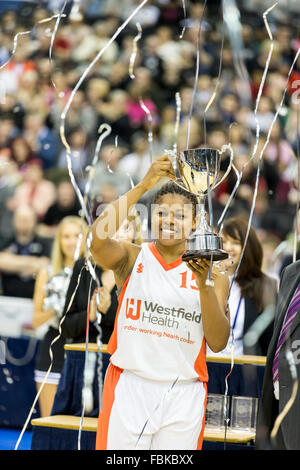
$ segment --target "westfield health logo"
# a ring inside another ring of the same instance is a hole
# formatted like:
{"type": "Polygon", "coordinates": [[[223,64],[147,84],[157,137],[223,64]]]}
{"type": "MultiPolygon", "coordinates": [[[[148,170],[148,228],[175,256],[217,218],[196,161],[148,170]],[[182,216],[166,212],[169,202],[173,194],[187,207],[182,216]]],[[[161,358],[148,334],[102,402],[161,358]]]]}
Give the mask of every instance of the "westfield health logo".
{"type": "Polygon", "coordinates": [[[162,326],[166,326],[174,328],[178,328],[181,319],[191,322],[200,323],[201,319],[201,313],[195,310],[188,312],[182,307],[164,307],[156,302],[143,300],[134,298],[126,298],[126,319],[137,320],[141,319],[142,322],[148,322],[152,324],[157,324],[162,326]]]}
{"type": "Polygon", "coordinates": [[[133,320],[137,320],[140,318],[141,306],[142,301],[140,299],[128,298],[127,297],[126,304],[126,318],[129,318],[133,320]]]}

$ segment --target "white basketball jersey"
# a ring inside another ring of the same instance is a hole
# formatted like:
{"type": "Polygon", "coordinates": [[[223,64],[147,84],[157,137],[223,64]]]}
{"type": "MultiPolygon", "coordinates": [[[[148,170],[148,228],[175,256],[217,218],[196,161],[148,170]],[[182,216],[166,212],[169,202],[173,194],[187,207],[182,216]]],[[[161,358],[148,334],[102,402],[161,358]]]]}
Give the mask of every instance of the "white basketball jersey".
{"type": "Polygon", "coordinates": [[[144,378],[157,381],[178,380],[182,381],[199,379],[205,383],[208,379],[206,360],[206,344],[203,331],[199,291],[195,281],[195,276],[192,272],[180,258],[168,265],[153,243],[143,243],[132,271],[125,283],[119,298],[119,306],[115,322],[115,328],[108,345],[108,351],[112,354],[111,361],[118,368],[128,370],[144,378]]]}

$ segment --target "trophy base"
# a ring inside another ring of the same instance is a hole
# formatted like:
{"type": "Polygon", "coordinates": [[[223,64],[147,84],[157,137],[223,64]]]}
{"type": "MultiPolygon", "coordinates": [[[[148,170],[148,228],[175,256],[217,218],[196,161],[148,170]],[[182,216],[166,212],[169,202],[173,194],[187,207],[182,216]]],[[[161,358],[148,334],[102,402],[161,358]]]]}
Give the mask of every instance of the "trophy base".
{"type": "Polygon", "coordinates": [[[220,261],[228,258],[228,254],[226,251],[219,249],[211,250],[207,250],[203,249],[203,250],[188,251],[182,255],[182,261],[186,261],[200,259],[202,258],[214,261],[220,261]]]}
{"type": "Polygon", "coordinates": [[[228,254],[223,248],[223,242],[222,238],[213,232],[199,233],[195,233],[188,239],[186,251],[182,257],[182,260],[185,261],[202,258],[214,261],[220,261],[228,258],[228,254]]]}

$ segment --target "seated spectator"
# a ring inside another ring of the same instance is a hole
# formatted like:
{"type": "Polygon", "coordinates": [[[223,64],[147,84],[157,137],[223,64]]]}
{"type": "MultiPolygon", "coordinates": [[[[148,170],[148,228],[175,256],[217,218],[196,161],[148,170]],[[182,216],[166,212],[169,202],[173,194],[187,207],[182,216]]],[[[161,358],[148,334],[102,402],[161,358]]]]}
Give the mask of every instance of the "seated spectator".
{"type": "MultiPolygon", "coordinates": [[[[18,97],[23,106],[27,110],[31,110],[31,105],[36,96],[39,95],[38,84],[39,77],[36,70],[27,70],[20,79],[18,89],[18,97]]],[[[40,111],[44,111],[41,108],[40,111]]]]}
{"type": "MultiPolygon", "coordinates": [[[[74,61],[80,63],[84,62],[89,63],[106,44],[109,40],[109,29],[106,21],[99,21],[93,24],[93,34],[86,35],[83,39],[72,52],[72,57],[74,61]]],[[[118,55],[119,49],[117,43],[113,42],[101,57],[101,69],[102,73],[116,60],[118,55]]]]}
{"type": "Polygon", "coordinates": [[[15,125],[14,120],[11,113],[2,113],[1,111],[0,120],[0,149],[3,149],[8,148],[8,150],[11,143],[11,142],[16,136],[18,134],[18,130],[15,125]]]}
{"type": "MultiPolygon", "coordinates": [[[[253,197],[253,191],[255,186],[257,170],[252,160],[251,162],[248,155],[235,155],[235,166],[239,173],[242,171],[242,177],[235,196],[234,203],[236,207],[248,210],[251,205],[253,197]]],[[[216,200],[222,204],[225,205],[235,186],[236,182],[235,172],[231,171],[228,176],[218,187],[215,192],[216,200]]],[[[262,175],[259,181],[259,191],[266,191],[267,185],[262,175]]]]}
{"type": "MultiPolygon", "coordinates": [[[[94,135],[97,131],[96,127],[97,121],[97,116],[95,108],[98,102],[94,101],[92,104],[88,102],[85,95],[82,90],[78,90],[72,100],[72,104],[70,109],[66,116],[64,125],[65,129],[65,135],[70,136],[80,130],[85,133],[91,138],[94,139],[94,135]]],[[[61,115],[69,97],[69,93],[66,87],[68,80],[66,76],[62,76],[55,84],[65,91],[60,92],[62,100],[54,102],[52,106],[51,105],[50,117],[53,123],[56,132],[59,132],[61,123],[61,115]]],[[[57,75],[56,73],[52,79],[57,80],[57,75]]]]}
{"type": "Polygon", "coordinates": [[[18,4],[17,6],[15,1],[15,5],[11,6],[11,8],[9,8],[8,3],[13,3],[11,2],[2,2],[1,7],[1,31],[6,32],[4,33],[12,34],[17,26],[17,12],[13,10],[18,10],[19,6],[18,4]]]}
{"type": "Polygon", "coordinates": [[[64,218],[60,223],[54,240],[50,263],[46,267],[39,271],[35,284],[33,300],[34,305],[33,318],[33,326],[36,328],[46,323],[48,328],[44,337],[39,346],[36,361],[35,379],[36,380],[38,392],[44,382],[39,398],[40,410],[42,416],[49,416],[52,406],[57,386],[64,361],[64,340],[61,336],[55,342],[52,349],[52,343],[55,338],[59,336],[59,326],[62,316],[66,293],[73,270],[74,259],[78,244],[80,234],[83,235],[79,252],[79,256],[83,256],[88,228],[86,224],[78,217],[71,217],[64,218]],[[46,378],[46,375],[51,363],[50,348],[51,346],[53,357],[51,370],[46,378]]]}
{"type": "Polygon", "coordinates": [[[142,132],[138,132],[133,135],[131,142],[133,148],[133,152],[124,156],[120,161],[118,168],[120,171],[127,172],[132,178],[135,183],[139,183],[148,170],[151,162],[150,159],[149,145],[147,136],[142,132]]]}
{"type": "Polygon", "coordinates": [[[13,197],[16,187],[20,183],[21,179],[21,175],[19,171],[16,163],[9,158],[9,153],[6,153],[4,150],[0,151],[0,251],[4,241],[12,237],[14,232],[13,223],[13,212],[9,208],[9,200],[13,197]]]}
{"type": "Polygon", "coordinates": [[[10,158],[17,164],[19,171],[24,171],[26,168],[26,166],[35,156],[28,142],[21,136],[16,136],[12,141],[10,145],[10,152],[11,150],[10,158]]]}
{"type": "Polygon", "coordinates": [[[129,122],[127,112],[127,104],[129,97],[128,93],[122,90],[117,89],[111,92],[108,97],[107,101],[100,101],[97,106],[98,112],[98,128],[101,124],[105,123],[109,124],[112,128],[112,132],[128,143],[134,131],[129,122]]]}
{"type": "Polygon", "coordinates": [[[161,122],[159,128],[159,139],[164,149],[172,149],[174,145],[176,137],[175,132],[176,113],[176,109],[175,105],[169,105],[163,108],[161,115],[161,122]]]}
{"type": "Polygon", "coordinates": [[[91,189],[90,194],[93,199],[97,199],[100,193],[100,189],[102,185],[108,185],[114,186],[119,195],[126,193],[131,187],[130,177],[125,173],[119,170],[119,163],[125,151],[119,146],[117,147],[108,141],[104,141],[100,156],[101,156],[100,161],[96,164],[93,178],[91,182],[91,189]]]}
{"type": "Polygon", "coordinates": [[[141,65],[147,68],[150,72],[152,77],[156,80],[160,80],[164,70],[163,61],[158,52],[159,42],[159,38],[154,34],[146,37],[144,43],[143,49],[143,53],[140,59],[141,65]]]}
{"type": "MultiPolygon", "coordinates": [[[[275,122],[270,135],[270,140],[264,152],[264,173],[267,179],[269,188],[273,193],[273,197],[277,202],[282,203],[286,202],[290,188],[291,188],[294,177],[297,171],[297,160],[290,143],[285,138],[279,122],[275,122]]],[[[266,135],[262,135],[263,144],[266,139],[266,135]]]]}
{"type": "Polygon", "coordinates": [[[67,43],[68,41],[70,49],[74,50],[78,45],[82,43],[86,36],[89,36],[92,32],[91,27],[85,23],[82,14],[76,16],[74,15],[69,15],[69,21],[65,24],[63,24],[61,28],[59,28],[60,32],[59,39],[62,43],[64,39],[67,43]]]}
{"type": "Polygon", "coordinates": [[[279,247],[281,241],[280,238],[270,232],[266,232],[257,230],[257,234],[260,239],[262,245],[263,251],[263,262],[262,269],[264,273],[271,277],[276,278],[279,284],[280,278],[280,269],[282,260],[279,252],[277,255],[277,250],[279,247]]]}
{"type": "Polygon", "coordinates": [[[261,132],[267,133],[271,125],[275,115],[273,102],[270,98],[266,96],[262,96],[259,103],[256,117],[253,111],[248,117],[247,124],[251,129],[255,133],[257,124],[258,121],[261,132]]]}
{"type": "Polygon", "coordinates": [[[181,107],[181,119],[184,119],[189,117],[191,107],[193,98],[193,88],[188,86],[184,86],[180,89],[181,107]]]}
{"type": "Polygon", "coordinates": [[[23,205],[19,205],[14,214],[14,233],[12,238],[3,242],[0,254],[0,270],[2,281],[2,295],[16,297],[33,298],[35,278],[39,271],[44,267],[48,265],[51,246],[51,240],[40,237],[36,235],[37,219],[36,215],[32,207],[23,205]]]}
{"type": "Polygon", "coordinates": [[[234,94],[230,93],[226,93],[221,99],[220,101],[219,110],[221,121],[221,122],[225,124],[230,125],[231,123],[236,121],[236,113],[239,107],[239,103],[237,98],[234,94]]]}
{"type": "Polygon", "coordinates": [[[119,60],[112,64],[107,77],[108,80],[110,85],[110,89],[113,91],[124,91],[131,80],[128,73],[129,69],[128,65],[119,59],[119,60]]]}
{"type": "Polygon", "coordinates": [[[21,204],[27,204],[32,206],[35,211],[39,221],[42,221],[48,209],[54,202],[56,198],[56,189],[54,184],[48,180],[44,178],[42,167],[42,162],[38,159],[34,159],[28,162],[25,172],[24,170],[24,179],[16,189],[13,197],[9,202],[9,209],[13,211],[21,204]]]}
{"type": "Polygon", "coordinates": [[[179,129],[177,142],[179,151],[183,151],[187,148],[198,148],[202,143],[202,130],[199,121],[194,117],[191,118],[190,123],[189,120],[186,116],[182,121],[179,129]]]}
{"type": "Polygon", "coordinates": [[[152,78],[150,71],[144,67],[139,67],[135,66],[134,73],[135,77],[134,82],[136,88],[140,90],[140,96],[143,98],[149,99],[149,104],[153,103],[154,105],[152,114],[154,120],[155,116],[155,107],[157,110],[157,114],[159,114],[167,103],[165,91],[160,87],[156,80],[152,78]]]}
{"type": "MultiPolygon", "coordinates": [[[[87,134],[80,128],[78,128],[73,130],[70,134],[69,143],[71,150],[70,160],[71,159],[72,170],[77,179],[81,178],[84,170],[87,164],[88,156],[88,149],[87,134]]],[[[67,169],[68,165],[66,154],[66,150],[64,148],[58,158],[57,167],[67,169]]]]}
{"type": "MultiPolygon", "coordinates": [[[[296,99],[291,99],[289,108],[287,108],[287,115],[284,126],[284,132],[288,141],[292,144],[295,153],[297,153],[297,140],[299,140],[300,136],[299,128],[298,123],[298,100],[296,99]]],[[[298,97],[299,95],[299,90],[298,92],[298,97]]]]}
{"type": "MultiPolygon", "coordinates": [[[[282,204],[277,203],[269,200],[268,208],[261,215],[260,220],[259,229],[270,232],[278,236],[282,241],[288,236],[293,224],[295,213],[294,207],[286,203],[282,204]]],[[[260,196],[261,201],[266,206],[266,201],[262,201],[267,197],[262,194],[260,196]]]]}
{"type": "Polygon", "coordinates": [[[43,219],[42,224],[39,224],[38,230],[40,235],[51,237],[55,234],[58,224],[67,216],[78,216],[81,207],[79,202],[76,196],[73,186],[69,180],[65,180],[60,182],[57,187],[57,196],[56,200],[48,209],[43,219]]]}
{"type": "Polygon", "coordinates": [[[110,90],[110,84],[108,80],[104,78],[93,78],[88,82],[86,92],[86,98],[89,104],[94,107],[98,102],[102,102],[106,100],[109,94],[110,90]]]}
{"type": "MultiPolygon", "coordinates": [[[[217,128],[213,128],[207,137],[207,146],[210,148],[215,148],[219,150],[221,150],[222,146],[227,144],[227,137],[226,132],[223,128],[219,127],[221,128],[215,127],[217,128]]],[[[224,154],[223,156],[222,154],[221,167],[221,171],[225,171],[228,165],[228,160],[227,162],[226,154],[224,154]],[[224,168],[222,164],[224,159],[225,161],[224,168]]]]}
{"type": "Polygon", "coordinates": [[[143,96],[141,87],[136,85],[134,82],[128,86],[129,98],[126,105],[127,107],[127,114],[130,124],[134,129],[138,130],[142,130],[147,122],[147,114],[141,106],[140,99],[141,97],[145,106],[151,114],[153,121],[157,120],[157,108],[154,102],[147,96],[143,96]]]}
{"type": "MultiPolygon", "coordinates": [[[[289,233],[285,241],[287,246],[285,251],[285,255],[283,259],[282,260],[280,268],[280,274],[282,273],[283,269],[284,269],[290,264],[293,262],[294,253],[295,231],[291,231],[293,232],[289,233]]],[[[300,209],[298,212],[298,218],[297,222],[298,222],[296,237],[297,235],[296,246],[296,259],[295,261],[300,259],[300,209]]]]}
{"type": "Polygon", "coordinates": [[[58,134],[54,131],[48,128],[45,122],[45,118],[41,115],[36,113],[32,114],[27,114],[25,119],[25,123],[24,136],[31,146],[34,152],[37,156],[42,161],[44,169],[48,169],[54,167],[56,163],[57,154],[60,147],[59,138],[58,134]]]}
{"type": "Polygon", "coordinates": [[[13,56],[4,68],[0,72],[0,79],[5,85],[6,92],[14,94],[17,90],[21,80],[24,75],[27,71],[32,71],[36,69],[34,61],[29,58],[30,52],[30,39],[24,35],[22,39],[22,46],[17,47],[13,56]]]}

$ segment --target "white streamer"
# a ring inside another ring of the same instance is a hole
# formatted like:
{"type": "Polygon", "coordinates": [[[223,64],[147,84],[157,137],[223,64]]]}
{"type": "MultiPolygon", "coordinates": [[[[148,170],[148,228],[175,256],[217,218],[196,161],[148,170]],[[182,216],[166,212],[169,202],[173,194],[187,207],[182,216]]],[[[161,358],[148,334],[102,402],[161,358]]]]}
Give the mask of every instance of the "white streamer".
{"type": "Polygon", "coordinates": [[[197,44],[196,63],[196,69],[193,88],[192,99],[192,100],[189,113],[187,130],[186,151],[188,148],[189,144],[190,132],[191,122],[193,111],[194,105],[197,89],[197,83],[199,74],[200,60],[200,36],[203,18],[205,9],[206,8],[207,0],[205,0],[198,28],[197,44]]]}
{"type": "Polygon", "coordinates": [[[178,91],[175,95],[176,107],[176,116],[175,123],[174,136],[173,151],[175,155],[177,152],[177,142],[179,129],[181,110],[181,99],[180,94],[178,91]]]}
{"type": "Polygon", "coordinates": [[[182,5],[184,16],[184,25],[182,29],[182,31],[179,37],[181,39],[183,38],[185,30],[186,30],[186,9],[185,0],[182,0],[182,5]]]}
{"type": "Polygon", "coordinates": [[[153,119],[150,111],[145,104],[142,98],[140,96],[139,101],[140,105],[142,109],[143,109],[147,116],[148,124],[149,122],[148,139],[149,146],[150,160],[152,164],[153,158],[153,130],[152,132],[153,119]]]}
{"type": "Polygon", "coordinates": [[[133,40],[133,50],[130,58],[129,67],[129,75],[131,79],[134,79],[135,77],[133,69],[134,69],[134,65],[137,53],[137,42],[141,39],[142,35],[142,29],[140,23],[139,24],[137,21],[136,26],[138,30],[138,33],[133,40]]]}

